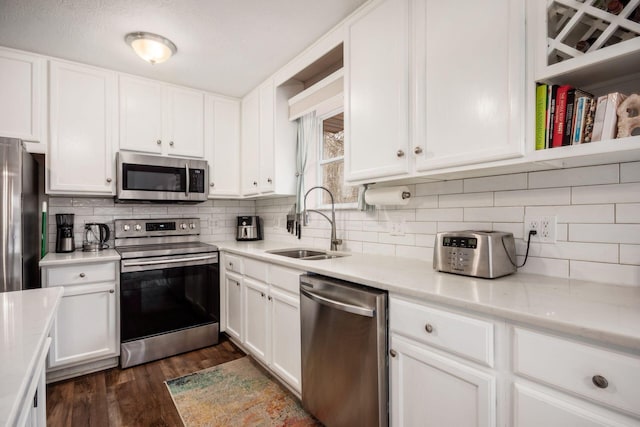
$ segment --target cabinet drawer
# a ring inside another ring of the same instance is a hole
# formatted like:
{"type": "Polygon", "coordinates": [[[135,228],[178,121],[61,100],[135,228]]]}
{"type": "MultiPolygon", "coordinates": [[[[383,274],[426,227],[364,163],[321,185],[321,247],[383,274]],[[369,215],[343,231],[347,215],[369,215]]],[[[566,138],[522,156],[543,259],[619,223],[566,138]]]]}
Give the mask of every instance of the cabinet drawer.
{"type": "Polygon", "coordinates": [[[271,265],[269,267],[269,284],[280,288],[297,295],[299,294],[299,277],[304,272],[279,266],[271,265]]]}
{"type": "Polygon", "coordinates": [[[267,274],[268,264],[258,261],[252,259],[244,258],[244,274],[247,276],[263,282],[267,282],[267,274]]]}
{"type": "Polygon", "coordinates": [[[514,327],[514,372],[518,374],[579,395],[635,415],[640,415],[640,357],[613,351],[591,345],[514,327]]]}
{"type": "Polygon", "coordinates": [[[111,282],[116,281],[117,270],[116,263],[102,263],[92,264],[82,264],[60,267],[50,267],[46,269],[46,282],[48,287],[68,285],[74,285],[86,283],[107,282],[111,282]]]}
{"type": "Polygon", "coordinates": [[[391,330],[400,334],[456,354],[480,363],[487,366],[492,367],[494,362],[494,332],[492,323],[474,318],[463,316],[445,311],[396,299],[390,297],[390,324],[391,330]]]}
{"type": "Polygon", "coordinates": [[[225,254],[224,259],[224,267],[226,270],[242,274],[243,272],[243,262],[242,258],[231,255],[225,254]]]}

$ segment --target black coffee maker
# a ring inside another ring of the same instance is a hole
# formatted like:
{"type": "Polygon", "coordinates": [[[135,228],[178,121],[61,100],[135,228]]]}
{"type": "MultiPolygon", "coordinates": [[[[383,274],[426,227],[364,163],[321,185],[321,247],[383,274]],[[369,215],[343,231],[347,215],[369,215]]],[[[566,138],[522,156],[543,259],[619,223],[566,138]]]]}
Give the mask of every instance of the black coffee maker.
{"type": "Polygon", "coordinates": [[[74,245],[74,235],[73,231],[74,223],[74,214],[56,214],[57,233],[56,236],[56,253],[64,253],[73,252],[75,248],[74,245]]]}

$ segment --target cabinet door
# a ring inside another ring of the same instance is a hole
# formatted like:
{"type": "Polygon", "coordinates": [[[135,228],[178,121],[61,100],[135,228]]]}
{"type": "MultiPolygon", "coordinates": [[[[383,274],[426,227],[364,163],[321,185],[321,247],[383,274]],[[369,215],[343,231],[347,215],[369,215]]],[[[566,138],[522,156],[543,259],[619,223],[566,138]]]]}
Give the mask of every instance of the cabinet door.
{"type": "Polygon", "coordinates": [[[523,155],[524,145],[525,34],[524,0],[500,0],[489,2],[479,2],[471,0],[451,2],[431,0],[413,0],[414,9],[415,49],[413,80],[416,110],[414,123],[415,133],[413,140],[417,171],[490,161],[523,155]]]}
{"type": "Polygon", "coordinates": [[[0,136],[16,138],[39,143],[27,145],[28,151],[44,153],[46,144],[44,128],[46,123],[45,118],[46,93],[45,62],[44,58],[7,50],[0,50],[0,94],[2,94],[2,102],[0,102],[0,136]]]}
{"type": "Polygon", "coordinates": [[[49,367],[54,368],[107,357],[119,355],[119,338],[116,326],[117,325],[116,310],[117,296],[115,283],[100,283],[88,285],[65,286],[65,290],[51,333],[53,339],[49,357],[49,367]]]}
{"type": "Polygon", "coordinates": [[[163,141],[162,125],[163,121],[163,87],[159,82],[122,75],[119,79],[120,109],[119,113],[120,121],[120,149],[159,154],[162,152],[162,144],[167,145],[169,141],[163,141]]]}
{"type": "Polygon", "coordinates": [[[287,294],[271,288],[270,294],[271,310],[271,368],[292,386],[297,391],[301,391],[301,348],[300,325],[299,299],[287,294]]]}
{"type": "Polygon", "coordinates": [[[370,9],[348,24],[345,45],[345,127],[347,146],[345,153],[345,177],[347,181],[353,181],[406,174],[408,170],[408,139],[409,135],[408,118],[409,95],[408,86],[408,0],[379,0],[371,4],[370,9]]]}
{"type": "Polygon", "coordinates": [[[244,327],[245,325],[244,343],[252,355],[268,364],[267,350],[268,340],[268,308],[267,299],[268,287],[264,284],[244,277],[244,288],[245,292],[244,299],[244,327]]]}
{"type": "Polygon", "coordinates": [[[62,62],[50,61],[50,124],[51,134],[48,161],[48,189],[50,193],[64,193],[114,195],[114,157],[112,149],[114,126],[116,90],[116,73],[105,70],[62,62]]]}
{"type": "Polygon", "coordinates": [[[225,288],[225,300],[224,298],[225,309],[226,333],[234,337],[240,341],[243,339],[242,332],[242,323],[243,319],[242,310],[243,305],[242,302],[242,287],[243,281],[242,276],[226,271],[224,284],[225,288]]]}
{"type": "Polygon", "coordinates": [[[223,196],[240,196],[240,105],[238,101],[208,96],[206,114],[206,149],[210,180],[209,197],[223,196]]]}
{"type": "Polygon", "coordinates": [[[184,156],[204,158],[204,92],[171,86],[167,88],[167,128],[168,142],[169,146],[165,148],[165,152],[170,155],[184,156]]]}
{"type": "Polygon", "coordinates": [[[496,416],[495,377],[432,352],[428,348],[392,334],[391,339],[391,355],[390,359],[391,369],[391,424],[397,426],[474,426],[483,427],[496,426],[496,416]]]}
{"type": "Polygon", "coordinates": [[[259,132],[260,137],[259,160],[259,188],[261,192],[271,192],[274,190],[275,162],[274,154],[275,142],[275,93],[273,82],[270,81],[259,88],[260,119],[259,132]]]}
{"type": "Polygon", "coordinates": [[[242,191],[243,195],[253,195],[258,193],[259,173],[259,157],[260,129],[259,125],[260,113],[260,106],[259,91],[254,91],[245,97],[242,102],[242,137],[241,141],[242,181],[242,191]]]}

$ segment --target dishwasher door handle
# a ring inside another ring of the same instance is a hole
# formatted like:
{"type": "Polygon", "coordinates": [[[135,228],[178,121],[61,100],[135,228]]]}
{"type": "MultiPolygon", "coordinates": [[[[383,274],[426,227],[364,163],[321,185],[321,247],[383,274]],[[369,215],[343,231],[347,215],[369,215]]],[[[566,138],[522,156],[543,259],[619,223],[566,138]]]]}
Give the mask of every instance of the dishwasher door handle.
{"type": "Polygon", "coordinates": [[[312,292],[309,290],[301,287],[300,290],[301,294],[321,304],[338,310],[347,312],[358,315],[372,318],[375,317],[375,309],[366,307],[362,307],[350,304],[325,297],[312,292]]]}

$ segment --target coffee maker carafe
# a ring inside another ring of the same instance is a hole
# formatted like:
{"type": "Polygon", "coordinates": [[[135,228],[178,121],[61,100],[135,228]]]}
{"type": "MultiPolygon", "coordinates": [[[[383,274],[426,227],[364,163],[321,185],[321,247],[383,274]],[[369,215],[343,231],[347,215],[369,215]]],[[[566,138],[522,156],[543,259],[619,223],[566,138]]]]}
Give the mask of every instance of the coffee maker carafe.
{"type": "Polygon", "coordinates": [[[108,248],[107,242],[110,236],[110,230],[107,224],[101,223],[85,223],[85,229],[83,245],[83,251],[99,251],[108,248]]]}
{"type": "Polygon", "coordinates": [[[56,223],[57,227],[56,240],[56,253],[64,253],[73,252],[75,248],[74,243],[73,226],[74,228],[74,214],[56,214],[56,223]]]}

